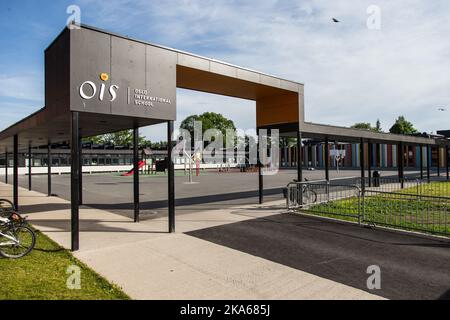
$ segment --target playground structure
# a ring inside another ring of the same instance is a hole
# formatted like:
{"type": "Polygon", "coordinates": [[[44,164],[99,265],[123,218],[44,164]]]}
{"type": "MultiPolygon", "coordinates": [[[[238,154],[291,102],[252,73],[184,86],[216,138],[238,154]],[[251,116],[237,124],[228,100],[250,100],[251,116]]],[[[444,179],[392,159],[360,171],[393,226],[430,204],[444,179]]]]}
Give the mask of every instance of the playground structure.
{"type": "MultiPolygon", "coordinates": [[[[122,174],[122,176],[132,176],[134,174],[134,170],[133,168],[127,172],[122,174]]],[[[138,168],[139,170],[143,168],[146,164],[146,162],[141,160],[138,164],[138,168]]]]}

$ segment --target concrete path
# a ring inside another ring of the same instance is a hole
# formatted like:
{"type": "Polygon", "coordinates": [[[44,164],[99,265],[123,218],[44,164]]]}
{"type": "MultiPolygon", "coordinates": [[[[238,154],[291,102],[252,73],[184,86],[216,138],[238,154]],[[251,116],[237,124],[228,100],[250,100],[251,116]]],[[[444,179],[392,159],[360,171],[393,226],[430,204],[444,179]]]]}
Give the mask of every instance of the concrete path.
{"type": "MultiPolygon", "coordinates": [[[[84,207],[80,210],[81,227],[80,240],[81,250],[75,253],[75,256],[111,281],[122,287],[132,298],[139,299],[381,299],[377,296],[362,290],[333,281],[254,255],[190,235],[197,230],[204,230],[266,217],[282,212],[282,202],[278,201],[261,206],[243,205],[230,209],[193,212],[177,216],[177,234],[167,234],[167,219],[163,217],[146,220],[138,224],[131,222],[129,218],[103,210],[84,207]]],[[[21,212],[28,216],[31,223],[65,248],[70,247],[70,206],[69,201],[54,197],[48,197],[40,193],[19,188],[21,212]]],[[[0,183],[0,197],[11,197],[12,190],[11,186],[0,183]]]]}

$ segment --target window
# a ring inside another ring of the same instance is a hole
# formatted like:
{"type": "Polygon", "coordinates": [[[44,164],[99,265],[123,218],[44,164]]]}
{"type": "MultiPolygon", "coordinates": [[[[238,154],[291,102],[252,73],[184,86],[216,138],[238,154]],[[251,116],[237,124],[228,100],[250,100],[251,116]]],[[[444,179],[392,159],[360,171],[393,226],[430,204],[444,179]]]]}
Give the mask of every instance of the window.
{"type": "Polygon", "coordinates": [[[35,158],[31,161],[33,161],[33,166],[38,167],[42,166],[42,159],[40,158],[35,158]]]}

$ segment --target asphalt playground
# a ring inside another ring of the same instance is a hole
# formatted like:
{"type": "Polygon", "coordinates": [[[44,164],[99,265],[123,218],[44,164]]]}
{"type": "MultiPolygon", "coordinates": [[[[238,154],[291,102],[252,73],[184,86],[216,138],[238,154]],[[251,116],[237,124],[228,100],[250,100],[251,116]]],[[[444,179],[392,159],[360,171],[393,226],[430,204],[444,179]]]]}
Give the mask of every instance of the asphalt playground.
{"type": "MultiPolygon", "coordinates": [[[[234,171],[219,174],[215,169],[210,171],[202,171],[199,176],[194,176],[192,185],[189,181],[188,175],[183,171],[177,171],[175,179],[176,207],[177,215],[198,210],[206,210],[244,204],[254,204],[258,202],[258,175],[254,172],[243,173],[234,171]]],[[[129,217],[133,216],[133,176],[124,177],[117,173],[95,174],[84,173],[83,178],[83,205],[106,210],[129,217]]],[[[141,219],[150,219],[167,215],[167,175],[140,175],[140,195],[141,219]]],[[[264,201],[282,200],[282,188],[297,177],[295,170],[280,170],[277,174],[264,176],[264,201]]],[[[52,194],[70,201],[70,175],[64,174],[62,175],[52,175],[52,194]]],[[[330,179],[341,178],[343,183],[355,183],[353,177],[357,177],[361,174],[359,170],[330,170],[330,179]]],[[[32,190],[47,194],[47,175],[37,175],[32,177],[32,190]]],[[[325,175],[323,170],[316,170],[312,171],[304,170],[303,176],[307,179],[314,180],[324,179],[325,175]]],[[[19,176],[19,186],[28,188],[28,176],[19,176]]],[[[382,176],[394,176],[396,171],[387,170],[382,172],[382,176]]],[[[413,170],[410,174],[417,173],[413,170]]]]}
{"type": "MultiPolygon", "coordinates": [[[[352,287],[387,299],[450,299],[450,240],[378,229],[363,228],[355,225],[311,217],[280,213],[282,194],[281,188],[297,176],[294,170],[281,170],[278,174],[264,177],[265,202],[278,201],[276,211],[269,206],[264,208],[265,214],[240,221],[189,229],[182,233],[188,236],[284,266],[352,287]],[[378,265],[381,269],[381,290],[369,290],[366,285],[367,274],[366,270],[369,265],[378,265]]],[[[195,183],[188,184],[188,178],[180,171],[176,176],[176,214],[179,220],[183,220],[182,216],[231,208],[231,213],[239,214],[237,207],[257,203],[258,177],[256,173],[219,173],[212,171],[193,178],[195,183]]],[[[116,173],[106,174],[85,174],[83,178],[83,192],[84,206],[108,211],[126,217],[132,217],[132,177],[123,177],[116,173]]],[[[142,219],[147,223],[159,221],[167,215],[167,180],[165,176],[140,176],[142,219]]],[[[53,175],[52,180],[52,192],[60,198],[70,200],[70,177],[66,175],[53,175]]],[[[33,176],[33,189],[45,194],[47,190],[47,176],[33,176]]],[[[331,178],[351,178],[361,174],[358,170],[343,170],[339,172],[331,171],[331,178]]],[[[323,179],[324,171],[304,171],[304,176],[311,180],[323,179]]],[[[38,204],[20,207],[27,213],[38,212],[42,209],[38,204]]],[[[27,188],[27,177],[21,176],[19,184],[27,188]]],[[[54,210],[70,209],[67,201],[54,210]]],[[[385,171],[382,176],[395,175],[395,171],[385,171]]]]}

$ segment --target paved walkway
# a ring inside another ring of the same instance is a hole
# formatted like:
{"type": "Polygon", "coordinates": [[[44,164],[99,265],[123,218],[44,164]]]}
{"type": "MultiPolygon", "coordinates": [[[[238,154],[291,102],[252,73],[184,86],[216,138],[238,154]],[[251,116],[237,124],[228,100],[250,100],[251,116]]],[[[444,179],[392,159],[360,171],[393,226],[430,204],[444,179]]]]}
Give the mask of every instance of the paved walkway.
{"type": "MultiPolygon", "coordinates": [[[[167,234],[167,219],[163,217],[149,219],[138,224],[133,223],[126,217],[103,210],[84,207],[80,210],[80,249],[75,256],[111,281],[122,287],[132,298],[139,299],[377,299],[381,298],[367,292],[278,263],[188,234],[194,232],[271,216],[282,212],[282,202],[278,201],[259,206],[245,205],[223,210],[200,211],[177,216],[177,234],[167,234]]],[[[31,223],[54,240],[67,248],[70,244],[70,203],[66,200],[19,188],[20,211],[28,216],[31,223]]],[[[11,186],[0,183],[0,197],[11,197],[12,190],[11,186]]]]}

